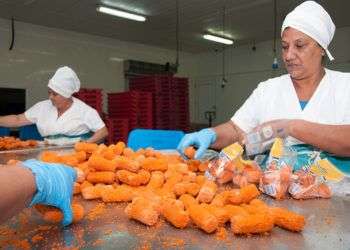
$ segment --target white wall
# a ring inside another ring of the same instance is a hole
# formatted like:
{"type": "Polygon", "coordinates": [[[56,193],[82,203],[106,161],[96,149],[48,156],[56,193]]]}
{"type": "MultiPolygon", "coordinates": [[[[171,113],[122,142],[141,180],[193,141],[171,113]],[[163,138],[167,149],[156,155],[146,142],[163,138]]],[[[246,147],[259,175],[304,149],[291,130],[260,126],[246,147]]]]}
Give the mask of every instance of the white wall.
{"type": "MultiPolygon", "coordinates": [[[[34,25],[26,23],[16,22],[14,27],[16,28],[14,49],[10,52],[8,49],[10,45],[10,20],[0,19],[0,87],[23,88],[27,89],[27,96],[26,107],[28,108],[38,101],[42,100],[47,98],[47,84],[48,80],[59,66],[68,65],[72,67],[76,72],[82,83],[82,87],[99,88],[103,88],[107,92],[123,91],[125,86],[123,67],[123,62],[111,61],[110,58],[118,58],[139,60],[157,63],[174,62],[176,53],[174,51],[133,43],[124,42],[108,38],[95,36],[34,25]]],[[[193,69],[192,55],[187,53],[180,53],[180,61],[179,76],[189,77],[193,69]]]]}
{"type": "MultiPolygon", "coordinates": [[[[200,123],[208,123],[204,116],[204,111],[216,108],[217,118],[216,116],[215,124],[227,121],[242,104],[259,82],[276,76],[285,73],[279,58],[280,68],[277,70],[272,70],[273,53],[272,49],[273,44],[272,40],[256,44],[256,51],[252,51],[252,44],[244,46],[230,48],[226,49],[225,58],[226,77],[228,81],[225,88],[221,88],[222,68],[222,52],[216,52],[205,53],[194,56],[197,62],[197,70],[193,76],[194,94],[193,121],[200,123]]],[[[336,60],[326,67],[333,69],[350,72],[350,52],[349,48],[350,40],[350,27],[338,28],[330,49],[336,60]]],[[[280,47],[276,50],[280,53],[280,47]]]]}
{"type": "MultiPolygon", "coordinates": [[[[76,71],[82,83],[82,87],[94,87],[103,88],[106,92],[123,91],[125,86],[122,62],[111,61],[110,58],[132,59],[158,63],[173,62],[175,58],[175,51],[168,50],[134,43],[125,42],[113,39],[39,26],[26,23],[16,22],[16,37],[13,51],[8,50],[10,43],[10,20],[0,19],[0,87],[27,88],[27,108],[39,101],[47,98],[47,81],[57,68],[62,65],[69,65],[76,71]]],[[[217,114],[216,124],[223,122],[230,118],[249,95],[259,82],[283,73],[283,68],[276,71],[271,69],[273,55],[272,50],[272,41],[267,41],[256,45],[257,49],[254,53],[251,49],[252,45],[233,47],[226,50],[226,76],[228,82],[225,88],[220,88],[222,69],[222,56],[220,52],[212,52],[194,55],[189,53],[180,53],[180,66],[178,76],[190,77],[190,98],[191,122],[208,123],[204,118],[204,111],[211,110],[215,105],[217,114]]],[[[337,61],[328,67],[350,72],[350,51],[347,47],[350,43],[350,27],[337,29],[335,37],[332,43],[331,50],[337,61]]]]}

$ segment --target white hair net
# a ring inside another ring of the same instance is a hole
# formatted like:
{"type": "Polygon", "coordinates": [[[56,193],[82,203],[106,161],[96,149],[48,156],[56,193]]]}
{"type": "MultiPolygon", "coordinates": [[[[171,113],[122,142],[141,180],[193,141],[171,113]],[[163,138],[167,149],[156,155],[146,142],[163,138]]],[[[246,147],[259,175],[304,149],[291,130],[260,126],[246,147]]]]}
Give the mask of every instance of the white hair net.
{"type": "Polygon", "coordinates": [[[67,98],[71,97],[73,93],[78,92],[80,88],[80,81],[75,72],[70,68],[66,66],[62,67],[60,67],[55,73],[53,77],[49,80],[48,87],[50,88],[57,93],[67,98]]]}
{"type": "Polygon", "coordinates": [[[313,1],[305,1],[288,14],[285,19],[282,25],[281,31],[281,35],[286,28],[289,27],[296,29],[311,37],[326,51],[327,55],[330,60],[335,60],[331,54],[328,49],[328,45],[329,45],[334,35],[335,31],[335,26],[330,16],[327,12],[322,6],[317,3],[313,1]]]}

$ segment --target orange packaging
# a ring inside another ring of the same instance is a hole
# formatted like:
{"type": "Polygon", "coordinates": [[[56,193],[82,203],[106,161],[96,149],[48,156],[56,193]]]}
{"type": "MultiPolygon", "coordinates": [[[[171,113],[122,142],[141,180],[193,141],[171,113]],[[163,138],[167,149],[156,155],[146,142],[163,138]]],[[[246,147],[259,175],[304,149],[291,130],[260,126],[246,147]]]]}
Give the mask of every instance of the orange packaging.
{"type": "Polygon", "coordinates": [[[332,196],[332,192],[328,185],[321,179],[312,173],[305,171],[301,170],[294,173],[292,182],[289,188],[289,192],[293,198],[298,199],[302,199],[323,198],[329,198],[332,196]]]}
{"type": "Polygon", "coordinates": [[[263,174],[262,178],[260,180],[259,188],[262,192],[275,198],[280,200],[285,198],[289,187],[291,182],[292,170],[291,166],[286,165],[279,167],[275,167],[272,163],[268,168],[263,174]]]}

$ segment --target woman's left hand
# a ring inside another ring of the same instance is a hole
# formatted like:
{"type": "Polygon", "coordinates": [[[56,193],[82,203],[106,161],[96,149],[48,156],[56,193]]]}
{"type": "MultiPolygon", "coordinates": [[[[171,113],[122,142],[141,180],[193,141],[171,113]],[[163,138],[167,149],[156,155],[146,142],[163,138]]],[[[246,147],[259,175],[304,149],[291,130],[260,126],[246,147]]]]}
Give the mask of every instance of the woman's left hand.
{"type": "Polygon", "coordinates": [[[278,120],[274,120],[267,122],[266,122],[256,127],[253,131],[256,132],[260,132],[260,134],[263,134],[266,139],[277,138],[275,137],[285,138],[290,135],[291,128],[291,124],[293,120],[289,119],[276,119],[278,120]]]}
{"type": "Polygon", "coordinates": [[[246,150],[248,155],[253,155],[257,154],[262,153],[270,148],[273,142],[275,137],[285,138],[290,135],[291,128],[293,120],[289,119],[276,119],[278,120],[273,120],[262,124],[253,129],[250,133],[246,134],[243,140],[244,145],[245,143],[246,150]]]}

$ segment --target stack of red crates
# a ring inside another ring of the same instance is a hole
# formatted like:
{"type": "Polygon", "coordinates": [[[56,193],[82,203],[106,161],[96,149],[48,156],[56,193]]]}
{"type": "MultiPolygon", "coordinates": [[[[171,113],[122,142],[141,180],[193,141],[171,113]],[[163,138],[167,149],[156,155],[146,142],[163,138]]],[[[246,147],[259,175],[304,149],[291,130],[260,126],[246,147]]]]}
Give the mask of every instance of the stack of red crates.
{"type": "Polygon", "coordinates": [[[152,93],[143,91],[127,91],[129,92],[112,93],[108,93],[108,115],[111,117],[129,119],[129,130],[137,128],[145,128],[149,129],[153,128],[153,102],[152,93]]]}
{"type": "Polygon", "coordinates": [[[154,127],[158,129],[178,129],[186,131],[189,129],[189,122],[188,79],[186,78],[180,78],[167,75],[154,75],[152,76],[144,76],[131,79],[130,78],[129,85],[130,90],[151,91],[153,94],[154,101],[153,110],[154,127]]]}
{"type": "Polygon", "coordinates": [[[79,92],[75,93],[74,96],[75,97],[81,100],[90,106],[97,110],[97,111],[101,116],[102,112],[103,103],[102,100],[102,89],[95,89],[81,88],[79,92]]]}
{"type": "Polygon", "coordinates": [[[176,128],[186,131],[188,131],[190,126],[189,127],[190,122],[189,113],[189,95],[188,82],[188,78],[173,77],[172,80],[171,89],[172,97],[174,108],[172,119],[172,121],[176,128]]]}
{"type": "Polygon", "coordinates": [[[127,119],[119,118],[115,118],[107,116],[105,116],[104,120],[109,132],[107,139],[107,144],[114,144],[120,141],[127,143],[128,136],[129,130],[129,120],[127,119]]]}

